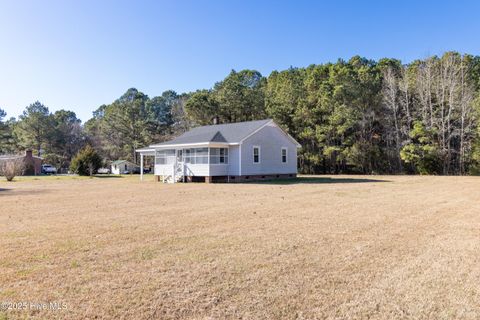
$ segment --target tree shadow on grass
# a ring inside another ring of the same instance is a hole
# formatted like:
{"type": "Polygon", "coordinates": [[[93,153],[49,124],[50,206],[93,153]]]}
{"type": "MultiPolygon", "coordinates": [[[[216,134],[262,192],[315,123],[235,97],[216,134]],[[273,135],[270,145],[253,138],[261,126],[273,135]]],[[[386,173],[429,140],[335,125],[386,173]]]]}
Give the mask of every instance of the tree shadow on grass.
{"type": "Polygon", "coordinates": [[[93,178],[99,178],[103,179],[108,178],[123,178],[123,176],[119,175],[97,175],[99,174],[95,175],[94,174],[93,178]]]}
{"type": "Polygon", "coordinates": [[[0,197],[7,196],[5,197],[11,196],[15,196],[32,195],[48,193],[52,192],[50,190],[38,189],[28,189],[24,190],[20,189],[16,189],[0,188],[0,197]]]}
{"type": "Polygon", "coordinates": [[[377,179],[365,178],[343,178],[321,177],[295,177],[297,178],[283,179],[276,179],[260,181],[252,181],[247,183],[267,184],[278,185],[283,185],[306,184],[334,184],[338,183],[342,184],[355,183],[369,183],[392,182],[388,180],[377,179]]]}

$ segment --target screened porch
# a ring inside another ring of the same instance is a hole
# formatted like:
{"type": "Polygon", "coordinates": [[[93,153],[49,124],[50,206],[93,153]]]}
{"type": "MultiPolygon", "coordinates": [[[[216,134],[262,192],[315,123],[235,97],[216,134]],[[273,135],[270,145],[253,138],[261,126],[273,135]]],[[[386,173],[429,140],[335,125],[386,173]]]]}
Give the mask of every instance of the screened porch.
{"type": "Polygon", "coordinates": [[[228,152],[228,148],[223,148],[203,147],[201,148],[189,148],[167,149],[162,149],[156,150],[155,157],[155,164],[160,166],[169,165],[173,165],[179,162],[192,165],[208,165],[210,164],[227,165],[229,156],[228,152]]]}

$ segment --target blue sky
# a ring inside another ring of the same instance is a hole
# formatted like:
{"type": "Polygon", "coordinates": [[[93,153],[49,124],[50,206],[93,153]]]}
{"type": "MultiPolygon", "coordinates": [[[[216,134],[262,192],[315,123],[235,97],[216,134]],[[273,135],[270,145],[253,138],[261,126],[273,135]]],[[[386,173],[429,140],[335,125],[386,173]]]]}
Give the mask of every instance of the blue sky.
{"type": "Polygon", "coordinates": [[[394,57],[406,62],[451,50],[480,55],[480,2],[470,1],[241,1],[73,1],[69,0],[49,1],[0,0],[0,107],[11,116],[18,116],[29,103],[39,100],[53,111],[63,108],[75,111],[83,121],[91,117],[91,112],[102,104],[110,103],[132,86],[153,97],[170,88],[180,93],[210,87],[216,82],[224,78],[231,69],[255,69],[267,76],[273,70],[280,70],[293,66],[301,67],[359,55],[369,58],[394,57]]]}

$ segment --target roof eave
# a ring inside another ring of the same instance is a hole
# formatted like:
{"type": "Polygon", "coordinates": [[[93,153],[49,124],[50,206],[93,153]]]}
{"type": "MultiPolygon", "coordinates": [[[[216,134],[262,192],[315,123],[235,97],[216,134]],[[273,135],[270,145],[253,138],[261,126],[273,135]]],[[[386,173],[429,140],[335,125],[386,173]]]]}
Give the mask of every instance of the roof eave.
{"type": "Polygon", "coordinates": [[[155,155],[155,149],[153,148],[139,148],[134,151],[143,155],[155,155]]]}
{"type": "Polygon", "coordinates": [[[190,143],[170,144],[162,144],[152,145],[149,147],[153,149],[166,148],[170,148],[191,147],[208,147],[225,146],[238,144],[238,143],[218,142],[198,142],[196,143],[190,143]]]}
{"type": "Polygon", "coordinates": [[[258,132],[268,125],[272,124],[278,128],[282,132],[295,144],[297,148],[301,148],[302,147],[301,144],[288,133],[278,126],[273,119],[269,119],[269,121],[248,135],[246,136],[238,143],[236,144],[242,144],[244,141],[258,132]]]}

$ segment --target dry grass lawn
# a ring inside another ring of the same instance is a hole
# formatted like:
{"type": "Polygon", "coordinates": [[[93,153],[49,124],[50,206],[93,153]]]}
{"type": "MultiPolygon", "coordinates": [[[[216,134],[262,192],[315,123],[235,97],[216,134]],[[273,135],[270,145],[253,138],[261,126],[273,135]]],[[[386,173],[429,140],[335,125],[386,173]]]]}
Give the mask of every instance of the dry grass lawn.
{"type": "Polygon", "coordinates": [[[24,310],[0,310],[0,319],[32,318],[49,319],[399,319],[480,319],[480,177],[377,177],[333,176],[303,178],[292,184],[275,183],[249,184],[185,184],[167,185],[130,178],[60,179],[51,178],[27,179],[12,183],[0,182],[0,302],[65,303],[65,310],[49,310],[29,306],[24,310]]]}

